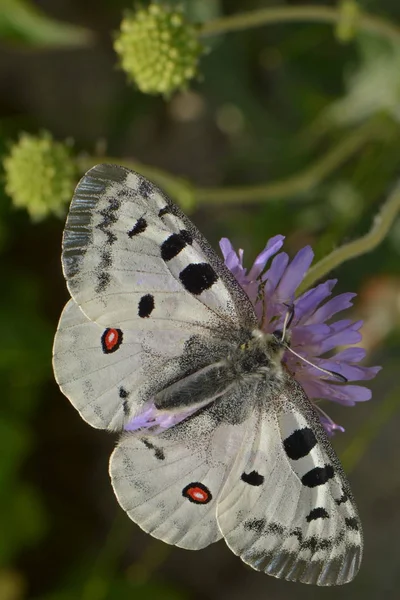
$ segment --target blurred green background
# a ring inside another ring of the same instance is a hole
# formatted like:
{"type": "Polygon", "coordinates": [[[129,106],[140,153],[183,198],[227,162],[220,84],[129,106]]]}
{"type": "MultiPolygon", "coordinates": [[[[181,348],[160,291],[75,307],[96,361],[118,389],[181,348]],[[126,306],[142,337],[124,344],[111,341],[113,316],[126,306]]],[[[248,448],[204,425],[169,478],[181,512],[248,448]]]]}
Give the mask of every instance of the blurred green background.
{"type": "MultiPolygon", "coordinates": [[[[0,0],[0,150],[4,158],[22,131],[37,135],[46,130],[58,141],[70,140],[81,171],[107,157],[122,162],[137,161],[182,204],[216,249],[222,235],[244,249],[247,266],[273,234],[286,234],[286,249],[291,254],[309,242],[320,259],[342,243],[367,233],[382,203],[398,181],[400,170],[400,5],[398,0],[363,0],[358,7],[391,23],[390,36],[350,28],[347,43],[332,23],[304,22],[277,24],[206,38],[207,54],[202,58],[199,76],[188,90],[165,99],[139,93],[118,67],[113,41],[123,14],[132,5],[122,0],[0,0]]],[[[221,542],[196,553],[165,546],[144,533],[119,510],[108,479],[107,462],[117,437],[88,427],[60,393],[51,373],[51,346],[59,315],[68,296],[60,268],[60,245],[64,219],[51,216],[33,221],[25,209],[16,209],[5,190],[5,173],[1,173],[0,198],[1,306],[0,319],[0,600],[195,599],[332,599],[398,599],[400,586],[400,472],[399,463],[400,387],[397,374],[400,345],[400,222],[394,222],[384,241],[370,253],[343,264],[332,274],[340,279],[336,291],[359,292],[351,317],[365,319],[363,344],[368,350],[367,364],[381,364],[385,368],[371,384],[373,400],[352,409],[329,405],[328,413],[347,430],[332,441],[349,474],[365,528],[365,557],[357,580],[341,589],[320,589],[282,582],[250,570],[221,542]]],[[[225,15],[272,6],[302,7],[303,1],[188,0],[181,2],[193,22],[207,21],[225,15]]],[[[337,9],[337,1],[317,3],[337,9]]]]}

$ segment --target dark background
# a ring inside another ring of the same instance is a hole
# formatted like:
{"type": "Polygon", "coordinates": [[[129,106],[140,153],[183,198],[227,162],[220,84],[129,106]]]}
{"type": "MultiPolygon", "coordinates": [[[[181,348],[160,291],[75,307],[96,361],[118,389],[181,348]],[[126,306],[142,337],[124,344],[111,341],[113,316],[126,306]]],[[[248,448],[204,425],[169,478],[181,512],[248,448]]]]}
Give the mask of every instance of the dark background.
{"type": "MultiPolygon", "coordinates": [[[[384,39],[360,33],[346,45],[339,42],[332,25],[316,23],[273,25],[211,38],[201,65],[202,78],[192,84],[190,93],[174,95],[169,101],[137,92],[118,68],[112,42],[124,10],[132,5],[121,0],[40,0],[23,6],[40,8],[47,17],[85,27],[94,34],[91,42],[72,47],[40,43],[40,28],[30,22],[18,32],[0,26],[0,150],[4,156],[21,131],[36,133],[48,129],[58,141],[73,138],[75,152],[96,164],[96,154],[127,160],[133,158],[186,178],[195,186],[233,186],[286,180],[313,167],[321,158],[371,122],[378,122],[378,135],[373,134],[337,167],[303,191],[298,187],[284,196],[232,203],[214,196],[208,203],[199,202],[190,215],[216,249],[220,236],[230,237],[236,247],[244,247],[247,266],[271,236],[280,233],[287,235],[286,250],[291,254],[310,242],[319,259],[337,246],[368,231],[376,213],[398,179],[400,166],[400,50],[384,39]]],[[[140,531],[119,509],[108,480],[107,462],[117,437],[88,427],[58,390],[51,371],[51,348],[58,317],[68,297],[60,266],[60,244],[64,221],[51,217],[34,224],[26,212],[15,207],[0,187],[0,386],[0,600],[135,599],[308,599],[394,599],[400,596],[400,471],[399,464],[400,388],[398,380],[400,301],[400,228],[395,223],[384,242],[371,253],[345,263],[332,274],[340,279],[336,290],[359,292],[351,317],[365,319],[364,345],[368,350],[367,364],[381,364],[385,368],[371,384],[373,400],[352,409],[328,405],[328,413],[347,430],[335,437],[334,445],[345,463],[365,528],[365,559],[356,581],[340,589],[319,589],[280,581],[250,570],[220,542],[200,552],[188,552],[165,545],[140,531]]],[[[272,5],[262,0],[187,0],[184,4],[194,21],[272,5]]],[[[361,7],[400,25],[400,4],[395,0],[365,0],[361,7]]]]}

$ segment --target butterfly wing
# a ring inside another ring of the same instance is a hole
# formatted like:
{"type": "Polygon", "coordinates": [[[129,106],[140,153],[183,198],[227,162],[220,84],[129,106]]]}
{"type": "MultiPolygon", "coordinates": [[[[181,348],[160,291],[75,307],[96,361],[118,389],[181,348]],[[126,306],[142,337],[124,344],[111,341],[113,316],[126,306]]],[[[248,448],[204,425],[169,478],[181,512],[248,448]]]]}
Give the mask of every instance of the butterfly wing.
{"type": "Polygon", "coordinates": [[[249,418],[253,423],[249,430],[253,434],[242,449],[239,460],[226,481],[218,501],[217,514],[218,524],[228,546],[247,563],[256,569],[287,580],[324,585],[343,584],[353,579],[359,569],[363,544],[361,526],[356,507],[343,471],[310,402],[300,387],[289,377],[276,398],[270,396],[255,406],[253,413],[249,418]]]}
{"type": "Polygon", "coordinates": [[[238,455],[248,427],[247,415],[252,405],[242,403],[242,391],[239,387],[228,393],[221,399],[170,429],[156,435],[139,436],[134,434],[124,434],[110,459],[110,474],[114,491],[121,506],[142,529],[165,542],[193,550],[202,548],[222,537],[216,518],[216,508],[221,489],[238,455]]]}
{"type": "Polygon", "coordinates": [[[70,209],[63,238],[63,269],[75,306],[69,302],[62,315],[54,343],[53,362],[56,378],[62,390],[88,423],[99,428],[119,429],[142,410],[155,394],[186,374],[200,369],[221,355],[220,339],[235,341],[241,325],[254,326],[256,319],[249,300],[234,278],[203,237],[183,213],[152,184],[136,173],[115,165],[99,165],[89,171],[78,184],[70,209]]]}
{"type": "Polygon", "coordinates": [[[62,260],[64,272],[71,295],[87,316],[92,320],[108,326],[112,323],[152,330],[161,328],[160,320],[170,329],[190,325],[193,330],[219,326],[221,320],[229,327],[255,323],[253,310],[249,300],[232,275],[188,218],[161,191],[140,175],[117,165],[98,165],[90,170],[79,183],[74,194],[64,232],[62,260]]]}

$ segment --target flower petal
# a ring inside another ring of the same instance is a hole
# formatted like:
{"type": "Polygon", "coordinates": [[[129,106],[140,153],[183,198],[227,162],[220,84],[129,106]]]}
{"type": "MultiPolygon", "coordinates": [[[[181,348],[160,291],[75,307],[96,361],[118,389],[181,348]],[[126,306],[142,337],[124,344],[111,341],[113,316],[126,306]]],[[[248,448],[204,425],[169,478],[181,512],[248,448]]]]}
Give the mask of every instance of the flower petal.
{"type": "Polygon", "coordinates": [[[358,347],[350,347],[342,350],[336,354],[335,353],[334,359],[346,362],[353,363],[359,362],[365,358],[366,352],[364,348],[358,347]]]}
{"type": "Polygon", "coordinates": [[[277,292],[279,299],[283,302],[294,299],[294,295],[295,291],[303,279],[313,260],[314,254],[310,246],[306,246],[299,251],[294,258],[285,271],[278,287],[277,292]]]}
{"type": "Polygon", "coordinates": [[[292,333],[291,345],[296,352],[300,352],[300,349],[307,347],[307,354],[313,356],[317,356],[321,353],[311,351],[311,346],[322,343],[331,333],[331,328],[325,324],[314,324],[316,325],[305,326],[301,327],[301,326],[293,328],[292,333]]]}
{"type": "Polygon", "coordinates": [[[265,268],[267,263],[271,257],[275,255],[279,251],[283,244],[285,237],[281,235],[277,235],[269,240],[263,251],[257,256],[250,271],[248,274],[248,279],[252,281],[256,280],[265,268]]]}
{"type": "Polygon", "coordinates": [[[309,346],[309,352],[311,356],[319,356],[339,346],[353,344],[360,342],[362,337],[358,330],[362,325],[361,321],[354,323],[349,320],[341,320],[329,326],[330,332],[324,339],[314,340],[309,346]]]}
{"type": "Polygon", "coordinates": [[[333,288],[337,282],[337,280],[329,280],[309,290],[296,299],[295,304],[295,316],[292,324],[307,324],[307,320],[310,315],[312,315],[321,302],[327,298],[330,295],[333,288]]]}
{"type": "Polygon", "coordinates": [[[219,243],[221,251],[224,257],[225,264],[232,272],[235,276],[235,271],[244,271],[242,263],[243,257],[243,251],[239,251],[239,256],[235,251],[231,243],[228,238],[222,238],[219,243]]]}
{"type": "Polygon", "coordinates": [[[335,314],[352,306],[351,300],[357,295],[353,293],[345,293],[334,297],[327,302],[322,306],[315,311],[308,321],[308,323],[316,323],[325,322],[329,319],[335,314]]]}
{"type": "Polygon", "coordinates": [[[337,424],[327,415],[322,411],[318,405],[315,405],[316,410],[317,408],[319,418],[321,422],[324,427],[326,432],[329,437],[332,437],[336,431],[345,432],[345,429],[341,426],[337,424]]]}
{"type": "Polygon", "coordinates": [[[268,271],[263,275],[263,281],[266,281],[265,289],[265,293],[267,298],[269,302],[273,302],[273,295],[275,292],[276,288],[284,273],[286,268],[289,261],[289,258],[287,254],[282,252],[275,256],[268,271]]]}
{"type": "Polygon", "coordinates": [[[154,428],[151,433],[158,433],[163,430],[167,429],[177,424],[198,410],[198,407],[184,410],[176,413],[172,413],[160,412],[153,403],[148,408],[134,418],[124,426],[124,431],[136,431],[145,428],[154,428]]]}
{"type": "Polygon", "coordinates": [[[371,396],[371,390],[363,386],[344,384],[346,385],[341,385],[327,382],[321,379],[311,378],[300,382],[308,397],[314,399],[325,399],[333,401],[343,405],[352,406],[357,402],[370,400],[371,396]]]}
{"type": "Polygon", "coordinates": [[[367,367],[348,364],[344,362],[331,359],[316,359],[315,361],[317,365],[326,370],[338,373],[344,377],[349,381],[355,381],[368,380],[374,378],[381,369],[381,367],[367,367]]]}

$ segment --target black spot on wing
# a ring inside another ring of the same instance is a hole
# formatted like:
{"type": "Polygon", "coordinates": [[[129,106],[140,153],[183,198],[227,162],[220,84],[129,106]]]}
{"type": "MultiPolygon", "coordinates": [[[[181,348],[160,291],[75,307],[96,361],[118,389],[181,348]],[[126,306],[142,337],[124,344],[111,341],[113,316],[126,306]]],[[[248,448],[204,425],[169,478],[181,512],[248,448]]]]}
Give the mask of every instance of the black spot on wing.
{"type": "Polygon", "coordinates": [[[333,478],[334,474],[334,470],[332,465],[328,464],[323,467],[316,467],[307,472],[301,479],[303,485],[311,488],[319,486],[325,484],[329,479],[333,478]]]}
{"type": "Polygon", "coordinates": [[[316,437],[311,429],[306,427],[295,431],[283,441],[284,448],[288,457],[292,460],[297,460],[307,455],[314,447],[317,443],[316,437]]]}
{"type": "Polygon", "coordinates": [[[266,525],[266,519],[251,519],[244,522],[244,528],[249,531],[253,531],[259,534],[261,534],[263,531],[266,525]]]}
{"type": "Polygon", "coordinates": [[[144,318],[148,318],[151,314],[154,309],[155,305],[154,298],[155,297],[150,294],[149,294],[142,296],[138,304],[138,313],[139,317],[144,318]]]}
{"type": "Polygon", "coordinates": [[[211,288],[214,283],[219,279],[213,268],[207,263],[192,263],[180,272],[179,277],[186,290],[194,295],[199,295],[203,292],[211,288]]]}
{"type": "Polygon", "coordinates": [[[241,476],[241,480],[250,485],[255,486],[261,486],[264,481],[264,477],[257,472],[257,471],[253,470],[253,471],[247,474],[248,473],[243,472],[241,476]]]}
{"type": "Polygon", "coordinates": [[[108,202],[108,206],[104,209],[102,209],[99,213],[103,218],[101,222],[97,226],[97,228],[103,231],[111,226],[117,222],[118,218],[118,210],[120,209],[121,203],[119,199],[115,198],[111,198],[108,202]]]}
{"type": "Polygon", "coordinates": [[[121,399],[125,399],[129,397],[130,394],[129,393],[125,388],[121,386],[119,389],[119,396],[121,399]]]}
{"type": "Polygon", "coordinates": [[[96,226],[107,236],[107,245],[111,245],[117,240],[117,236],[109,229],[118,221],[118,210],[120,209],[121,203],[118,198],[112,198],[108,200],[108,205],[105,209],[101,210],[99,214],[103,217],[101,222],[96,226]]]}
{"type": "Polygon", "coordinates": [[[272,522],[268,526],[266,531],[273,534],[277,535],[282,536],[286,533],[286,528],[282,525],[281,524],[272,522]]]}
{"type": "Polygon", "coordinates": [[[105,291],[107,288],[110,282],[111,278],[110,274],[106,271],[100,271],[97,276],[98,281],[94,291],[98,294],[99,294],[105,291]]]}
{"type": "Polygon", "coordinates": [[[342,503],[346,503],[349,499],[348,495],[344,492],[340,498],[336,499],[335,498],[335,502],[338,506],[342,504],[342,503]]]}
{"type": "MultiPolygon", "coordinates": [[[[102,220],[96,227],[102,231],[106,236],[106,243],[109,247],[117,240],[117,236],[109,229],[118,221],[118,214],[121,204],[120,200],[117,198],[110,198],[108,201],[108,206],[100,211],[99,213],[102,218],[102,220]]],[[[112,267],[111,253],[107,250],[103,250],[100,263],[96,273],[97,277],[97,284],[94,291],[99,294],[105,291],[109,285],[111,280],[110,274],[106,271],[112,267]]]]}
{"type": "Polygon", "coordinates": [[[165,458],[165,454],[163,449],[156,446],[150,442],[146,438],[142,438],[142,441],[145,446],[149,449],[154,451],[155,458],[158,460],[164,460],[165,458]]]}
{"type": "Polygon", "coordinates": [[[334,545],[334,540],[330,538],[329,539],[325,538],[320,538],[316,536],[312,536],[303,540],[300,546],[301,549],[307,549],[314,553],[320,550],[326,550],[331,549],[334,545]]]}
{"type": "Polygon", "coordinates": [[[151,194],[153,190],[153,186],[149,181],[144,178],[141,178],[138,190],[138,192],[143,198],[148,199],[149,195],[151,194]]]}
{"type": "Polygon", "coordinates": [[[354,517],[350,517],[345,519],[345,523],[348,529],[350,529],[354,531],[358,531],[359,529],[359,525],[358,520],[354,517]]]}
{"type": "Polygon", "coordinates": [[[314,520],[320,519],[324,519],[329,518],[329,515],[325,508],[321,507],[317,507],[317,508],[312,509],[306,518],[307,522],[310,522],[314,520]]]}
{"type": "Polygon", "coordinates": [[[112,266],[112,262],[111,253],[109,250],[103,250],[101,254],[101,260],[98,268],[101,270],[105,270],[110,268],[112,266]]]}
{"type": "Polygon", "coordinates": [[[163,243],[161,247],[161,256],[164,261],[168,261],[177,256],[186,246],[192,244],[192,236],[186,230],[182,230],[178,233],[175,233],[170,235],[163,243]]]}
{"type": "Polygon", "coordinates": [[[135,224],[132,229],[128,232],[128,236],[131,238],[142,233],[146,230],[147,226],[147,224],[146,220],[142,217],[140,217],[135,224]]]}
{"type": "Polygon", "coordinates": [[[160,210],[158,214],[158,218],[159,216],[160,218],[169,213],[171,213],[171,209],[170,206],[167,205],[161,209],[160,210]]]}
{"type": "Polygon", "coordinates": [[[129,416],[130,412],[129,409],[129,405],[126,399],[123,402],[122,407],[123,405],[123,411],[126,416],[129,416]]]}
{"type": "Polygon", "coordinates": [[[297,527],[288,534],[291,536],[292,536],[296,537],[299,543],[301,544],[303,540],[303,534],[301,528],[297,527]]]}
{"type": "Polygon", "coordinates": [[[108,354],[112,353],[118,350],[122,343],[123,339],[123,334],[122,330],[113,328],[108,328],[104,330],[104,331],[101,337],[101,344],[103,353],[108,354]]]}
{"type": "Polygon", "coordinates": [[[212,498],[212,495],[209,489],[203,484],[199,482],[192,482],[185,486],[182,491],[182,495],[186,498],[191,502],[195,504],[206,504],[210,502],[212,498]]]}

